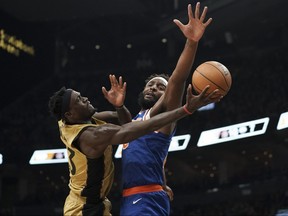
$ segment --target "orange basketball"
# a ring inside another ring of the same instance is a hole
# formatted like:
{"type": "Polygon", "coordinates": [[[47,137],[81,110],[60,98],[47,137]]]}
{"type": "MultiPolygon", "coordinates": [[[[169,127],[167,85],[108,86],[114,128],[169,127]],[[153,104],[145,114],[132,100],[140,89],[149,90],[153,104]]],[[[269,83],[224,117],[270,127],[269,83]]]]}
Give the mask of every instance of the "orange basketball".
{"type": "Polygon", "coordinates": [[[219,89],[220,94],[224,96],[228,93],[231,87],[232,83],[232,78],[230,73],[228,69],[223,64],[216,61],[207,61],[198,66],[194,72],[192,76],[192,84],[193,88],[197,93],[201,93],[204,88],[208,85],[210,85],[210,87],[207,92],[208,94],[215,90],[215,89],[219,89]]]}

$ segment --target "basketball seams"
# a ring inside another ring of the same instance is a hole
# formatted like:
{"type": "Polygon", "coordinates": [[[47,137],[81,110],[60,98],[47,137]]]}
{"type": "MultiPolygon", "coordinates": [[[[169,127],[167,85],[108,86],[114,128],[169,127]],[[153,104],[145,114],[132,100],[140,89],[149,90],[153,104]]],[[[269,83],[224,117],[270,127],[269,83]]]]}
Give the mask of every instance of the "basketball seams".
{"type": "Polygon", "coordinates": [[[201,93],[206,86],[210,84],[210,88],[207,92],[207,93],[211,92],[216,89],[220,89],[218,94],[220,94],[224,96],[228,93],[231,87],[232,79],[231,75],[228,69],[222,64],[216,61],[207,61],[198,66],[194,71],[193,75],[192,76],[192,85],[195,91],[199,93],[201,93]],[[227,70],[227,75],[226,73],[227,70]]]}
{"type": "Polygon", "coordinates": [[[193,81],[192,84],[195,90],[199,93],[201,92],[201,90],[193,81]]]}
{"type": "MultiPolygon", "coordinates": [[[[228,92],[226,91],[228,90],[224,89],[210,79],[202,73],[196,69],[195,71],[197,72],[202,76],[212,83],[220,89],[225,92],[228,92]]],[[[227,84],[226,80],[224,77],[226,84],[227,84]]],[[[220,70],[216,67],[218,71],[220,70]]],[[[222,72],[221,73],[223,76],[222,72]]]]}
{"type": "Polygon", "coordinates": [[[230,89],[229,85],[225,76],[222,71],[223,70],[221,70],[216,66],[215,65],[210,63],[211,62],[207,62],[205,63],[215,68],[220,72],[223,77],[228,88],[228,91],[230,89]]]}

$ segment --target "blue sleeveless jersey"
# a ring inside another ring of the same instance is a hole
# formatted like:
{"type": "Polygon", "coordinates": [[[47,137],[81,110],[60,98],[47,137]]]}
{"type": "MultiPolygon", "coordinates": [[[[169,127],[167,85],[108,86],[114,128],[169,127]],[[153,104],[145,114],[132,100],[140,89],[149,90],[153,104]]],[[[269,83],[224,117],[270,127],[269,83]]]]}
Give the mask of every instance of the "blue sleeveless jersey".
{"type": "MultiPolygon", "coordinates": [[[[156,184],[163,185],[163,164],[166,157],[168,153],[169,146],[172,138],[176,130],[169,136],[159,132],[153,132],[149,134],[143,136],[127,144],[123,144],[122,157],[122,179],[123,189],[125,189],[137,186],[152,184],[156,184]]],[[[139,113],[134,117],[134,121],[144,121],[149,110],[147,110],[139,113]]]]}

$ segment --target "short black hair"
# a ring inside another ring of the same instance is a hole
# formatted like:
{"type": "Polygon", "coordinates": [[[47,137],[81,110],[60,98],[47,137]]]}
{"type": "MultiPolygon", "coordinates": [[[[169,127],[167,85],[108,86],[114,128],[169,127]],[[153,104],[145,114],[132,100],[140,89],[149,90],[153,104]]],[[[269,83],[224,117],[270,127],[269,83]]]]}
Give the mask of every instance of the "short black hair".
{"type": "Polygon", "coordinates": [[[49,111],[51,115],[52,116],[56,118],[57,120],[58,121],[62,119],[62,107],[63,97],[67,89],[63,86],[51,96],[48,103],[49,111]]]}
{"type": "Polygon", "coordinates": [[[157,74],[155,73],[151,75],[145,80],[145,84],[146,84],[152,79],[156,77],[161,77],[168,81],[170,77],[169,76],[168,74],[163,74],[165,73],[157,74]]]}

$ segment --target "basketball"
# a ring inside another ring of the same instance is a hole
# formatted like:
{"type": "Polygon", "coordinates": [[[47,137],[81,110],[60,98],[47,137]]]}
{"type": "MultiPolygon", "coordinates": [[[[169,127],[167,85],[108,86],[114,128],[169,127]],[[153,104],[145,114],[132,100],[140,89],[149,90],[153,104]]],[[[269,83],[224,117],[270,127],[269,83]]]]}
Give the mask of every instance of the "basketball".
{"type": "Polygon", "coordinates": [[[208,85],[210,85],[210,87],[207,92],[207,94],[212,93],[215,89],[219,89],[219,93],[223,96],[225,96],[229,91],[231,87],[232,82],[232,78],[230,73],[226,66],[225,67],[222,63],[215,61],[207,61],[198,66],[195,70],[192,76],[192,84],[193,88],[198,94],[201,93],[204,88],[208,85]]]}

